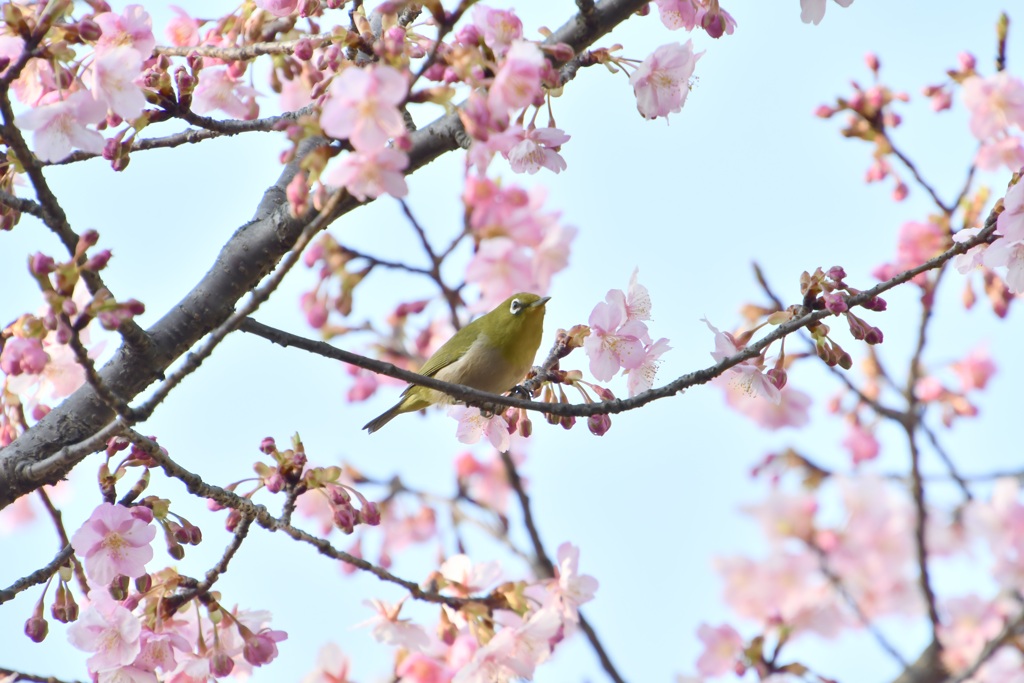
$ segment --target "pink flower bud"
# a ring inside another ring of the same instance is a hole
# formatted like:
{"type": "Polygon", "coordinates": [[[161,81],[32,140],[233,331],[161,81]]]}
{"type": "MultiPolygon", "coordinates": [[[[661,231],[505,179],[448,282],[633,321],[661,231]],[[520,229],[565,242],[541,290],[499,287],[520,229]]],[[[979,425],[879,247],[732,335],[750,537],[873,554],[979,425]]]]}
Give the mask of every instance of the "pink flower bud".
{"type": "Polygon", "coordinates": [[[230,675],[234,666],[234,660],[224,652],[216,652],[210,660],[210,673],[217,678],[222,678],[230,675]]]}
{"type": "Polygon", "coordinates": [[[845,298],[841,292],[828,292],[823,297],[824,304],[826,309],[835,314],[839,314],[849,309],[845,298]]]}
{"type": "Polygon", "coordinates": [[[152,509],[144,505],[137,505],[130,508],[132,518],[139,520],[148,524],[153,521],[154,517],[152,509]]]}
{"type": "Polygon", "coordinates": [[[279,493],[284,487],[285,482],[283,477],[279,471],[275,471],[275,472],[263,480],[267,490],[271,493],[279,493]]]}
{"type": "Polygon", "coordinates": [[[48,631],[48,625],[45,619],[40,616],[33,616],[26,621],[24,629],[25,634],[34,642],[39,643],[45,639],[48,631]]]}
{"type": "Polygon", "coordinates": [[[260,445],[259,450],[263,453],[268,455],[276,451],[276,444],[275,440],[271,437],[266,437],[262,439],[260,445]]]}
{"type": "Polygon", "coordinates": [[[293,49],[293,54],[295,58],[306,62],[312,58],[314,50],[312,42],[304,37],[296,43],[293,49]]]}
{"type": "Polygon", "coordinates": [[[381,516],[378,506],[372,502],[367,502],[360,511],[360,517],[362,522],[371,526],[376,526],[380,524],[381,516]]]}
{"type": "Polygon", "coordinates": [[[81,38],[88,42],[93,42],[99,40],[103,32],[101,26],[91,19],[86,18],[81,20],[77,26],[78,33],[81,38]]]}
{"type": "Polygon", "coordinates": [[[94,271],[99,271],[106,267],[112,255],[110,249],[105,249],[95,254],[88,259],[83,266],[84,269],[94,271]]]}
{"type": "Polygon", "coordinates": [[[55,268],[55,262],[53,258],[37,251],[30,259],[30,270],[33,275],[43,275],[51,273],[55,268]]]}
{"type": "Polygon", "coordinates": [[[970,52],[961,52],[958,56],[958,60],[962,71],[973,71],[976,66],[976,59],[970,52]]]}
{"type": "Polygon", "coordinates": [[[833,108],[823,104],[818,106],[815,111],[814,115],[820,118],[828,118],[835,114],[837,110],[833,108]]]}
{"type": "Polygon", "coordinates": [[[602,436],[610,429],[611,425],[610,415],[605,414],[589,416],[587,420],[588,429],[594,434],[598,436],[602,436]]]}
{"type": "Polygon", "coordinates": [[[865,56],[865,62],[869,69],[873,72],[878,73],[880,66],[880,62],[878,56],[872,52],[868,52],[865,56]]]}
{"type": "Polygon", "coordinates": [[[228,75],[235,79],[239,79],[244,75],[248,65],[248,62],[244,61],[234,61],[227,64],[227,71],[228,75]]]}

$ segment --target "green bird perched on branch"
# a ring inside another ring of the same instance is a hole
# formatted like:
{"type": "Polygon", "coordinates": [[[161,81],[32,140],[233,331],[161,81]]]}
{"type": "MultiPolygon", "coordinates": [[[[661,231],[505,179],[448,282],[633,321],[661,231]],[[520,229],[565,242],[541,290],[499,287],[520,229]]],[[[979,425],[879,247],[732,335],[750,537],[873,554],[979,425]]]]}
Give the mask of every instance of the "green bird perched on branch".
{"type": "MultiPolygon", "coordinates": [[[[457,332],[434,353],[419,370],[422,375],[492,393],[501,394],[513,388],[531,368],[541,341],[545,306],[550,298],[530,293],[518,293],[508,298],[491,311],[468,324],[457,332]]],[[[399,414],[420,410],[438,403],[451,403],[453,399],[442,392],[419,385],[411,385],[404,390],[398,404],[363,426],[370,434],[378,430],[399,414]]]]}

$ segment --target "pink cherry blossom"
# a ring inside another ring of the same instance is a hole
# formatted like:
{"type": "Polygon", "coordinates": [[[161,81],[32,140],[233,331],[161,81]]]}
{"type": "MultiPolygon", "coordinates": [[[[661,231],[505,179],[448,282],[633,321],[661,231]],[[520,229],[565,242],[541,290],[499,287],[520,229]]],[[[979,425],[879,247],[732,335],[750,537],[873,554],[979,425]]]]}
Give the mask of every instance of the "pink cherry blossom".
{"type": "Polygon", "coordinates": [[[480,286],[481,299],[477,308],[489,310],[512,294],[522,291],[535,291],[532,262],[528,254],[511,239],[506,237],[484,240],[466,268],[466,282],[480,286]]]}
{"type": "Polygon", "coordinates": [[[76,148],[96,154],[103,153],[104,141],[102,135],[86,126],[103,121],[106,115],[105,107],[94,99],[87,91],[81,90],[71,93],[66,99],[44,103],[17,116],[15,120],[16,125],[25,130],[33,130],[33,144],[37,157],[44,161],[60,161],[76,148]]]}
{"type": "Polygon", "coordinates": [[[1004,209],[997,219],[997,233],[1010,242],[1024,241],[1024,182],[1020,181],[1009,188],[1004,198],[1004,209]]]}
{"type": "Polygon", "coordinates": [[[645,346],[641,363],[635,368],[629,369],[627,373],[627,389],[630,397],[634,396],[652,388],[660,362],[660,357],[667,351],[671,349],[666,338],[661,338],[645,346]]]}
{"type": "Polygon", "coordinates": [[[542,95],[541,76],[547,63],[539,46],[532,42],[519,40],[512,44],[500,65],[488,93],[488,106],[495,117],[502,118],[535,102],[542,95]]]}
{"type": "MultiPolygon", "coordinates": [[[[801,8],[801,20],[805,23],[812,23],[817,26],[820,23],[824,16],[826,8],[826,0],[800,0],[801,8]]],[[[848,7],[852,4],[853,0],[833,0],[842,7],[848,7]]]]}
{"type": "Polygon", "coordinates": [[[456,674],[453,683],[490,683],[509,680],[516,677],[532,679],[536,666],[546,660],[551,650],[550,640],[556,636],[562,622],[558,612],[550,608],[544,608],[534,613],[526,620],[517,626],[507,626],[499,631],[490,641],[476,652],[471,661],[456,674]]]}
{"type": "Polygon", "coordinates": [[[200,43],[199,22],[193,18],[183,9],[173,4],[168,7],[177,15],[170,19],[165,29],[165,34],[172,45],[179,46],[194,46],[200,43]]]}
{"type": "Polygon", "coordinates": [[[1024,82],[1005,71],[1000,71],[990,77],[971,76],[962,83],[964,103],[971,112],[970,130],[977,139],[984,141],[994,137],[1012,125],[1024,128],[1024,82]]]}
{"type": "Polygon", "coordinates": [[[373,152],[352,152],[345,155],[328,169],[322,178],[330,185],[345,188],[348,192],[361,201],[387,194],[396,197],[404,197],[409,192],[403,171],[408,165],[408,156],[402,151],[392,148],[382,147],[373,152]]]}
{"type": "Polygon", "coordinates": [[[963,360],[952,363],[950,367],[960,380],[962,391],[981,390],[987,386],[989,380],[995,373],[997,368],[990,355],[986,346],[979,346],[972,350],[963,360]]]}
{"type": "Polygon", "coordinates": [[[315,668],[302,679],[301,683],[345,683],[349,680],[350,664],[348,657],[344,655],[340,647],[334,643],[327,643],[320,648],[315,668]]]}
{"type": "Polygon", "coordinates": [[[755,503],[742,506],[742,510],[756,519],[760,524],[765,537],[776,544],[787,539],[810,540],[815,529],[814,518],[818,508],[817,499],[813,493],[805,491],[791,493],[774,486],[764,499],[755,503]]]}
{"type": "Polygon", "coordinates": [[[546,231],[542,241],[536,247],[533,254],[532,263],[533,280],[536,284],[536,292],[543,293],[549,291],[553,275],[563,270],[568,266],[571,245],[578,233],[578,228],[557,223],[546,231]]]}
{"type": "MultiPolygon", "coordinates": [[[[781,394],[778,388],[765,373],[763,357],[757,356],[729,368],[729,372],[734,375],[729,379],[737,388],[752,397],[764,397],[775,404],[779,404],[781,400],[781,394]]],[[[721,332],[706,319],[702,319],[715,336],[715,349],[711,354],[715,361],[719,362],[742,351],[731,334],[721,332]]]]}
{"type": "Polygon", "coordinates": [[[408,80],[405,74],[389,66],[359,67],[351,66],[342,71],[331,84],[327,101],[323,105],[320,121],[321,126],[325,133],[337,139],[349,139],[355,149],[361,151],[374,151],[384,146],[390,138],[403,137],[406,133],[405,123],[398,108],[407,96],[408,80]]]}
{"type": "Polygon", "coordinates": [[[520,125],[514,125],[501,134],[491,136],[488,144],[498,145],[498,149],[509,162],[513,172],[534,174],[542,168],[546,168],[558,174],[568,166],[556,149],[571,138],[560,129],[548,127],[538,128],[531,126],[525,130],[520,125]]]}
{"type": "MultiPolygon", "coordinates": [[[[497,454],[484,463],[477,461],[470,452],[464,452],[456,457],[456,469],[460,482],[465,488],[470,497],[500,514],[506,514],[508,501],[511,490],[504,465],[497,454]]],[[[515,450],[512,454],[513,461],[519,464],[523,461],[523,456],[515,450]]]]}
{"type": "Polygon", "coordinates": [[[579,606],[593,599],[599,585],[598,580],[588,575],[580,574],[578,569],[579,557],[579,548],[568,542],[564,542],[559,546],[557,553],[556,578],[549,585],[549,590],[553,591],[558,598],[561,606],[563,619],[570,622],[578,622],[578,610],[579,606]]]}
{"type": "Polygon", "coordinates": [[[287,16],[295,12],[299,4],[299,0],[255,0],[256,6],[267,11],[276,16],[287,16]]]}
{"type": "Polygon", "coordinates": [[[113,670],[132,664],[141,651],[141,622],[131,612],[113,599],[104,587],[89,592],[89,604],[83,609],[79,618],[68,629],[68,638],[71,645],[80,650],[95,653],[86,661],[89,671],[95,673],[113,670]]]}
{"type": "MultiPolygon", "coordinates": [[[[945,228],[933,222],[923,223],[915,221],[909,221],[902,224],[898,233],[896,258],[894,262],[880,265],[871,274],[880,280],[886,280],[905,270],[918,266],[944,251],[949,245],[949,233],[945,228]]],[[[922,286],[926,277],[922,274],[912,281],[922,286]]]]}
{"type": "Polygon", "coordinates": [[[449,683],[455,675],[456,671],[437,659],[419,652],[414,652],[403,658],[396,668],[395,673],[398,678],[397,683],[449,683]]]}
{"type": "Polygon", "coordinates": [[[279,654],[276,643],[287,639],[287,634],[283,631],[264,628],[256,632],[249,631],[244,637],[243,656],[246,662],[254,666],[262,666],[273,661],[279,654]]]}
{"type": "Polygon", "coordinates": [[[1016,136],[1007,136],[991,142],[985,142],[980,146],[975,159],[975,163],[981,171],[995,171],[1004,166],[1014,172],[1024,165],[1024,145],[1021,138],[1016,136]]]}
{"type": "Polygon", "coordinates": [[[1024,554],[1024,505],[1021,501],[1020,483],[1012,477],[1004,477],[996,481],[989,500],[974,500],[965,510],[965,522],[970,536],[984,539],[995,561],[992,574],[1000,587],[1017,592],[1024,584],[1024,568],[1021,563],[1021,558],[1024,554]]]}
{"type": "MultiPolygon", "coordinates": [[[[952,263],[955,268],[962,274],[966,274],[978,268],[982,267],[983,263],[984,252],[988,245],[984,243],[975,246],[963,254],[959,254],[953,258],[952,263]]],[[[981,228],[963,228],[953,235],[952,240],[958,243],[965,242],[975,237],[981,230],[981,228]]]]}
{"type": "Polygon", "coordinates": [[[662,23],[671,30],[684,29],[691,32],[698,23],[697,16],[697,8],[695,0],[655,0],[662,23]]]}
{"type": "Polygon", "coordinates": [[[985,250],[981,261],[989,268],[1006,267],[1006,283],[1011,292],[1015,294],[1024,293],[1024,241],[1013,241],[1003,238],[996,241],[985,250]]]}
{"type": "Polygon", "coordinates": [[[378,611],[378,615],[360,625],[373,625],[372,635],[377,641],[415,651],[425,649],[430,643],[429,636],[423,628],[407,619],[399,619],[399,615],[404,599],[395,604],[391,604],[383,601],[374,599],[364,602],[378,611]]]}
{"type": "Polygon", "coordinates": [[[650,341],[646,326],[641,320],[629,319],[625,293],[620,290],[611,290],[606,294],[605,301],[596,304],[589,318],[590,334],[584,339],[584,349],[590,359],[590,372],[599,381],[610,381],[619,369],[632,370],[641,367],[645,359],[645,343],[650,341]]]}
{"type": "Polygon", "coordinates": [[[1008,617],[1007,610],[996,603],[983,599],[976,595],[966,595],[947,599],[942,606],[943,618],[937,630],[937,635],[942,645],[942,662],[949,672],[957,673],[974,662],[984,647],[1000,633],[1008,617]]]}
{"type": "Polygon", "coordinates": [[[471,558],[464,554],[457,554],[446,559],[439,569],[440,574],[451,584],[445,590],[461,597],[466,597],[484,593],[501,580],[502,574],[501,564],[495,561],[474,563],[471,558]]]}
{"type": "Polygon", "coordinates": [[[472,21],[485,43],[497,57],[503,56],[514,42],[522,38],[523,32],[523,26],[521,21],[512,10],[495,9],[481,4],[473,5],[472,14],[472,21]]]}
{"type": "Polygon", "coordinates": [[[494,414],[486,418],[477,407],[454,406],[448,410],[448,415],[458,420],[456,435],[458,442],[466,444],[475,444],[484,436],[497,449],[503,452],[508,450],[510,443],[510,437],[508,423],[502,414],[494,414]]]}
{"type": "Polygon", "coordinates": [[[725,623],[715,628],[703,622],[698,628],[697,634],[704,646],[704,650],[697,661],[696,666],[698,673],[704,676],[721,676],[735,671],[735,665],[742,655],[744,648],[744,640],[732,626],[725,623]]]}
{"type": "Polygon", "coordinates": [[[152,30],[152,20],[150,16],[141,5],[132,4],[126,6],[123,14],[119,15],[112,12],[106,12],[95,15],[94,21],[102,28],[102,34],[97,44],[97,54],[123,46],[127,46],[135,50],[145,59],[149,58],[156,44],[155,38],[152,30]]]}
{"type": "Polygon", "coordinates": [[[692,41],[688,41],[684,44],[672,43],[660,46],[642,62],[629,78],[637,99],[637,107],[641,115],[649,119],[660,117],[667,117],[671,113],[680,112],[689,92],[689,82],[693,74],[696,63],[704,53],[693,53],[692,41]]]}
{"type": "Polygon", "coordinates": [[[848,451],[855,466],[862,462],[875,459],[878,455],[880,447],[878,442],[873,433],[865,429],[858,423],[849,425],[847,433],[841,442],[844,448],[848,451]]]}
{"type": "Polygon", "coordinates": [[[767,430],[777,430],[786,427],[802,427],[809,423],[810,419],[809,407],[812,399],[807,393],[787,385],[780,392],[780,401],[776,403],[752,396],[725,376],[720,376],[711,382],[724,389],[726,402],[732,409],[747,417],[760,427],[767,430]]]}
{"type": "Polygon", "coordinates": [[[142,72],[143,60],[138,51],[128,46],[119,46],[98,54],[87,73],[87,84],[91,87],[93,97],[104,104],[106,108],[127,120],[133,120],[141,114],[146,104],[146,100],[141,89],[135,82],[142,72]]]}
{"type": "Polygon", "coordinates": [[[220,110],[233,117],[246,120],[254,118],[258,113],[254,98],[258,93],[257,91],[229,73],[226,67],[215,67],[205,69],[201,72],[198,84],[193,93],[192,110],[199,114],[207,114],[216,110],[220,110]]]}
{"type": "Polygon", "coordinates": [[[23,373],[36,374],[41,374],[50,358],[43,349],[41,340],[34,338],[13,337],[5,341],[0,356],[0,370],[9,375],[19,375],[23,373]]]}
{"type": "Polygon", "coordinates": [[[72,535],[71,542],[77,555],[83,558],[87,576],[98,584],[106,585],[120,575],[136,578],[146,573],[145,565],[153,556],[153,550],[150,544],[156,535],[156,528],[146,520],[141,519],[141,513],[136,514],[129,508],[104,502],[95,509],[88,520],[72,535]]]}

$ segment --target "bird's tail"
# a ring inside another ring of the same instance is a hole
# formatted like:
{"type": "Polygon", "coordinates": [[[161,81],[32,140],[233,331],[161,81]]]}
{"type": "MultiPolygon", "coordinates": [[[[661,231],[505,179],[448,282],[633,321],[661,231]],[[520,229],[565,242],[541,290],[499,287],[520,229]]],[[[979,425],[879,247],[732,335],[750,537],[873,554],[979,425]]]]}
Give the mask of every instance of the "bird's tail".
{"type": "Polygon", "coordinates": [[[401,409],[402,404],[401,402],[372,420],[361,428],[371,434],[377,431],[402,412],[401,409]]]}

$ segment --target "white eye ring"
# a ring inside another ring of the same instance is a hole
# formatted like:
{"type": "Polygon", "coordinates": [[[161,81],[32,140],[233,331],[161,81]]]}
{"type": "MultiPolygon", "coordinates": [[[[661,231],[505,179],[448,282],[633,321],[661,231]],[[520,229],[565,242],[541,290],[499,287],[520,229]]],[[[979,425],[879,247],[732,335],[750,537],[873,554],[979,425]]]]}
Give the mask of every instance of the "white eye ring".
{"type": "Polygon", "coordinates": [[[510,313],[517,316],[522,309],[522,303],[517,299],[512,299],[510,306],[510,313]]]}

